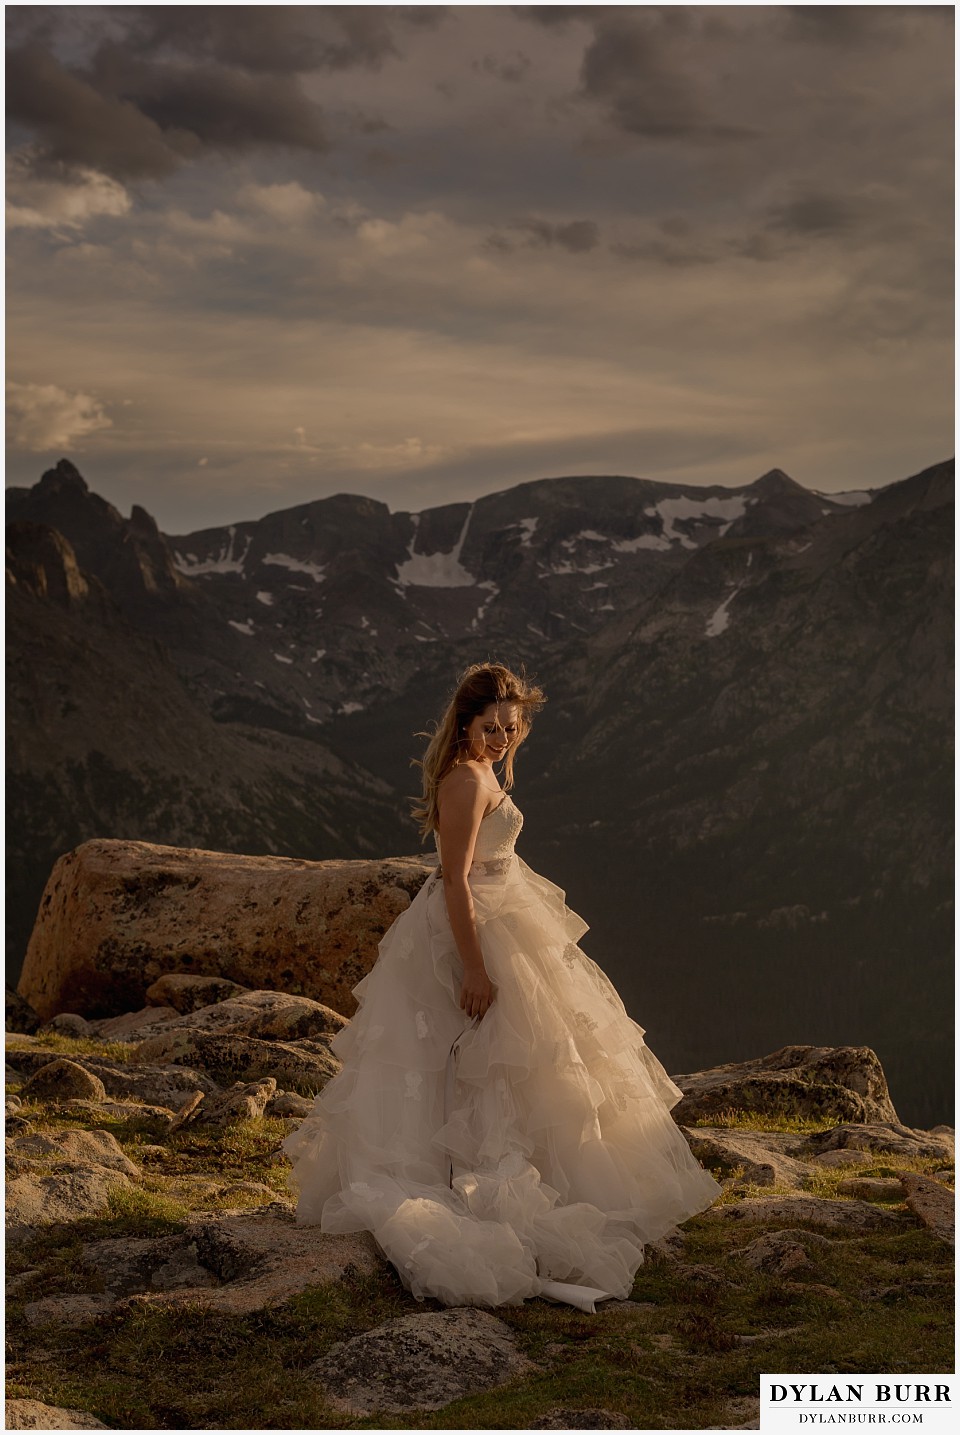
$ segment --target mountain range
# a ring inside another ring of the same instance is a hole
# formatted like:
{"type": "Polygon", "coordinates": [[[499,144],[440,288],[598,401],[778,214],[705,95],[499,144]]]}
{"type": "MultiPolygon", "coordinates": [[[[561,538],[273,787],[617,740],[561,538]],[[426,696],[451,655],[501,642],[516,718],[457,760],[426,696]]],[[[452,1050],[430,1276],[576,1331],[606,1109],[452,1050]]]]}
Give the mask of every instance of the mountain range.
{"type": "Polygon", "coordinates": [[[493,657],[524,669],[547,689],[548,703],[517,760],[517,799],[525,814],[524,857],[561,886],[593,927],[584,945],[609,973],[671,1070],[690,1069],[787,1042],[866,1043],[876,1047],[914,1120],[944,1119],[952,1091],[949,980],[952,922],[952,461],[876,489],[827,494],[804,488],[778,469],[738,488],[674,484],[614,475],[539,479],[476,500],[407,513],[359,495],[337,495],[240,523],[183,535],[164,534],[139,504],[126,519],[64,458],[31,488],[8,488],[8,958],[16,971],[52,861],[87,836],[106,836],[312,858],[405,854],[420,845],[407,811],[424,731],[468,662],[493,657]]]}

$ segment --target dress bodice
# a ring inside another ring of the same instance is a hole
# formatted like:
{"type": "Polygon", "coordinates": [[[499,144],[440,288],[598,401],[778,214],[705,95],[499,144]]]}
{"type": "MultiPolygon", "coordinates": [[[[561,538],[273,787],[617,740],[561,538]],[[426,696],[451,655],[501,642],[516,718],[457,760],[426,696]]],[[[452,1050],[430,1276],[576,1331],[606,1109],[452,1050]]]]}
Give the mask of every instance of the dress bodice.
{"type": "MultiPolygon", "coordinates": [[[[473,857],[474,863],[498,861],[511,856],[523,824],[523,815],[508,794],[500,800],[499,805],[487,814],[481,821],[476,840],[473,857]]],[[[439,833],[435,832],[434,837],[438,855],[442,857],[439,833]]]]}

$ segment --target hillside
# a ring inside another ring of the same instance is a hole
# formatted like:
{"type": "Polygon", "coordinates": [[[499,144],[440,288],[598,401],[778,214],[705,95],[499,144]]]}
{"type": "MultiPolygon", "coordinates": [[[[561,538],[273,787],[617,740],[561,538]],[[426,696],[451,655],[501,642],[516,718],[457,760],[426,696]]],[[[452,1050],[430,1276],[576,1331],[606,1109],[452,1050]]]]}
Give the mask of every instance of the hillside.
{"type": "Polygon", "coordinates": [[[546,479],[413,515],[346,494],[195,534],[164,536],[141,507],[125,519],[64,459],[31,488],[8,490],[8,603],[11,964],[16,972],[43,883],[56,856],[90,836],[127,836],[176,845],[317,857],[414,854],[420,841],[405,814],[423,729],[445,700],[458,669],[484,656],[528,667],[550,699],[516,765],[526,860],[565,887],[592,927],[590,949],[676,1067],[791,1040],[876,1043],[914,1121],[944,1119],[951,1110],[952,826],[953,464],[943,463],[887,487],[827,496],[806,489],[778,469],[736,488],[685,486],[614,475],[546,479]]]}

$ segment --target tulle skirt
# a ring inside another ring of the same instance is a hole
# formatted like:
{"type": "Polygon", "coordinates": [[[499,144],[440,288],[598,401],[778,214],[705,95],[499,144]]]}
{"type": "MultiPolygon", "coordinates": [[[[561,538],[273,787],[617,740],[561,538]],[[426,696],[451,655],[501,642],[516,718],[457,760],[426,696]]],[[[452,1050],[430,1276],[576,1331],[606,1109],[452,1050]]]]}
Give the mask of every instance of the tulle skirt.
{"type": "Polygon", "coordinates": [[[577,946],[588,925],[565,904],[565,893],[513,854],[498,871],[470,873],[483,959],[497,997],[483,1018],[471,1021],[458,1006],[462,966],[453,937],[441,880],[431,876],[382,939],[376,966],[354,989],[359,1011],[331,1043],[343,1069],[317,1096],[312,1111],[282,1144],[292,1163],[291,1184],[298,1193],[297,1220],[329,1232],[370,1231],[415,1298],[432,1297],[447,1305],[499,1306],[549,1292],[549,1282],[566,1282],[626,1298],[645,1246],[712,1203],[721,1188],[698,1164],[669,1113],[682,1094],[650,1050],[604,972],[577,946]]]}

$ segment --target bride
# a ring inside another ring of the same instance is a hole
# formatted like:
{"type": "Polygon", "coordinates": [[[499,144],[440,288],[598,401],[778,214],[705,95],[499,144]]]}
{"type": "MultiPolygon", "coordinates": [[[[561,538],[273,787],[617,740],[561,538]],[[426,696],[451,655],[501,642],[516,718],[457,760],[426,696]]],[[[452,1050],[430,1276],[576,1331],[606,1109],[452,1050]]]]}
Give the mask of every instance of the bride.
{"type": "Polygon", "coordinates": [[[524,820],[510,794],[515,756],[544,700],[542,692],[498,663],[480,663],[466,669],[421,761],[424,799],[416,812],[424,836],[432,831],[441,863],[380,941],[378,962],[354,989],[359,1011],[331,1044],[343,1067],[317,1097],[311,1112],[283,1142],[298,1199],[297,1220],[329,1232],[369,1231],[415,1298],[494,1307],[540,1295],[593,1310],[595,1299],[628,1296],[645,1246],[712,1203],[721,1188],[697,1163],[669,1113],[682,1094],[647,1046],[608,978],[578,945],[588,925],[566,905],[563,890],[532,870],[514,850],[524,820]],[[503,787],[494,772],[503,762],[503,787]]]}

